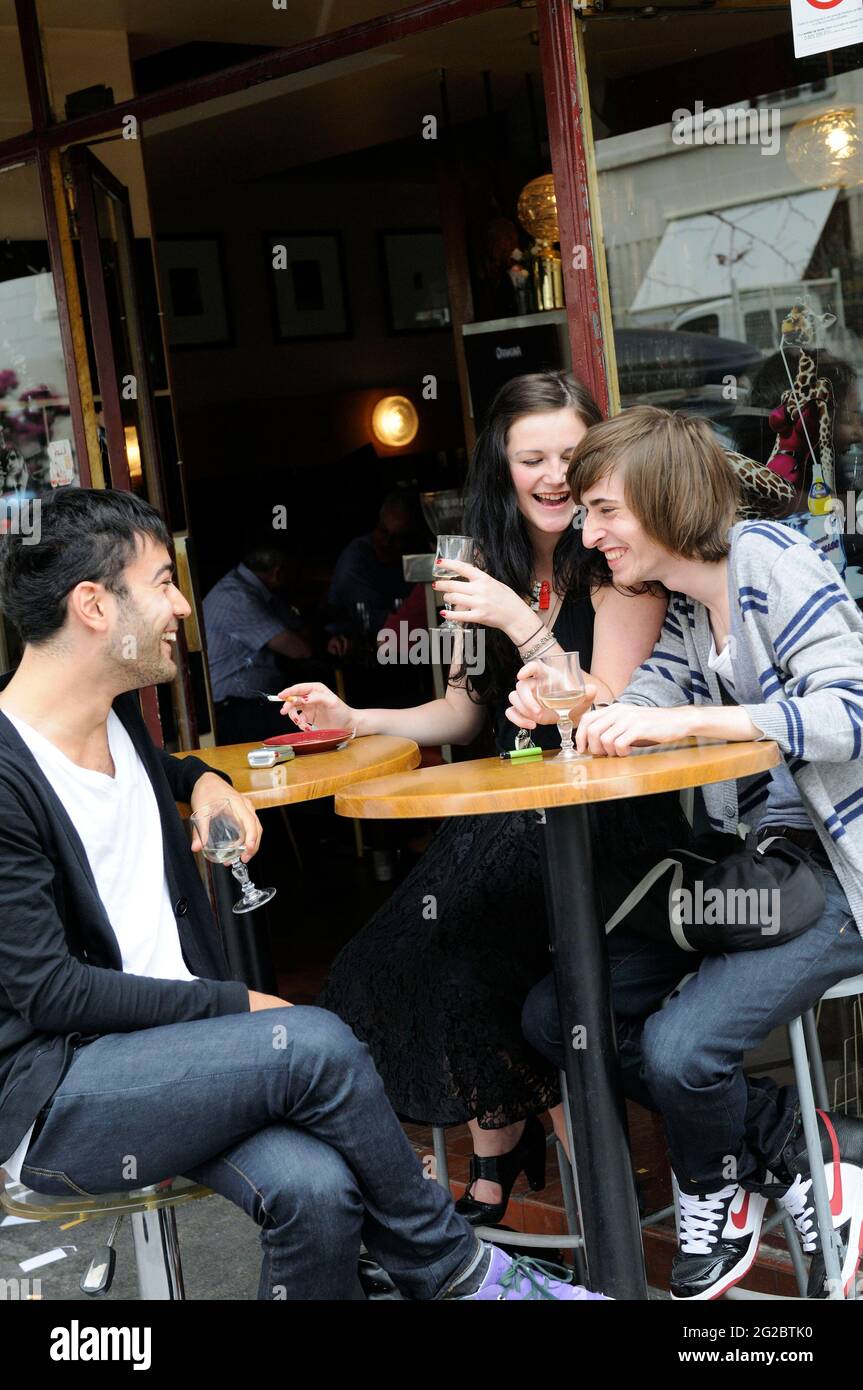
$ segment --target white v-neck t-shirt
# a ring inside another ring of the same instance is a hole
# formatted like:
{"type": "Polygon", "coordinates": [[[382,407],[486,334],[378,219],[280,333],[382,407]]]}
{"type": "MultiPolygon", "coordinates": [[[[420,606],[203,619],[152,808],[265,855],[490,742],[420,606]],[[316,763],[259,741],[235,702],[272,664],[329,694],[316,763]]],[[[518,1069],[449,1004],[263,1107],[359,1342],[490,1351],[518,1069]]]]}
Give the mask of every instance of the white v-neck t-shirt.
{"type": "MultiPolygon", "coordinates": [[[[126,729],[112,709],[107,720],[108,741],[115,768],[115,777],[82,767],[71,761],[50,741],[18,717],[6,713],[64,807],[84,847],[100,898],[117,939],[124,973],[163,979],[193,980],[184,961],[165,873],[161,820],[153,787],[126,729]]],[[[20,1180],[20,1167],[30,1141],[32,1127],[10,1160],[2,1164],[13,1180],[20,1180]]]]}

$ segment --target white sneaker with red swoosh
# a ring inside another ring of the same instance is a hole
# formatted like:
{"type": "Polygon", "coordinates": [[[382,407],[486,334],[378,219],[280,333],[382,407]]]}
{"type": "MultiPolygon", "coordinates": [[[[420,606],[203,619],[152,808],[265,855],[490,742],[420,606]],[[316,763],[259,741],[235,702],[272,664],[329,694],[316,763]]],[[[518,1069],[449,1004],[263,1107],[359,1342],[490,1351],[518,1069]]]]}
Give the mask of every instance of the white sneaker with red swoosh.
{"type": "Polygon", "coordinates": [[[673,1261],[671,1277],[671,1296],[673,1300],[704,1301],[717,1299],[745,1276],[756,1256],[767,1199],[733,1182],[714,1192],[695,1196],[679,1191],[675,1183],[679,1205],[678,1251],[673,1261]]]}
{"type": "MultiPolygon", "coordinates": [[[[818,1117],[829,1199],[834,1228],[838,1234],[841,1248],[841,1275],[844,1297],[848,1295],[863,1253],[863,1120],[841,1113],[818,1110],[818,1117]]],[[[814,1221],[814,1207],[811,1190],[811,1166],[802,1135],[798,1132],[786,1147],[782,1157],[795,1183],[780,1201],[793,1217],[802,1238],[804,1252],[813,1254],[806,1297],[815,1299],[828,1297],[821,1243],[814,1221]]]]}

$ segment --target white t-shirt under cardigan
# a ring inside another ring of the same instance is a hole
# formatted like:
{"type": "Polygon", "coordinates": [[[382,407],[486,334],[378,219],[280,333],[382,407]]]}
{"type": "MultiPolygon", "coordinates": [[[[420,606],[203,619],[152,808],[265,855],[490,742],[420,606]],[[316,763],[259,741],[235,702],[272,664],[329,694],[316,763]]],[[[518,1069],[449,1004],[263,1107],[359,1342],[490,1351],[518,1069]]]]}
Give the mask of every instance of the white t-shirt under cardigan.
{"type": "MultiPolygon", "coordinates": [[[[64,807],[84,847],[101,901],[116,936],[125,973],[164,979],[193,980],[185,964],[165,874],[161,822],[153,786],[123,724],[112,709],[108,715],[107,734],[116,776],[84,768],[71,761],[50,741],[19,718],[5,711],[64,807]]],[[[20,1181],[20,1171],[32,1134],[32,1126],[14,1153],[3,1165],[12,1181],[20,1181]]]]}

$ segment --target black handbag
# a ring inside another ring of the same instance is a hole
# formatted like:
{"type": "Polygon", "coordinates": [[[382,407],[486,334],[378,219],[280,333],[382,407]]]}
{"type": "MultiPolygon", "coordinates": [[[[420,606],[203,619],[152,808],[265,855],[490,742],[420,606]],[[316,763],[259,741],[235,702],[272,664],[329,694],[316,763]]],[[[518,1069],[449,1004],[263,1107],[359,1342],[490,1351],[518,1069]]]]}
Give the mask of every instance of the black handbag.
{"type": "Polygon", "coordinates": [[[804,848],[781,836],[769,837],[754,849],[743,848],[737,836],[712,833],[698,838],[692,850],[672,849],[666,857],[650,866],[606,923],[606,933],[623,923],[636,932],[656,940],[674,942],[685,951],[709,954],[768,948],[793,939],[817,923],[826,908],[823,882],[815,858],[804,848]]]}

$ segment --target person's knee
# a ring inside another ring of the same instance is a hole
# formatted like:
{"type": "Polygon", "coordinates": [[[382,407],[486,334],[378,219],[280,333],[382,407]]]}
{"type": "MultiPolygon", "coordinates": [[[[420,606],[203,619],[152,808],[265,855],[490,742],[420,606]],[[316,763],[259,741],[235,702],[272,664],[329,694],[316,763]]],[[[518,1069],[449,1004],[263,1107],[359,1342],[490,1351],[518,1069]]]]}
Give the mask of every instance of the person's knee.
{"type": "Polygon", "coordinates": [[[292,1008],[285,1024],[292,1048],[329,1059],[338,1064],[348,1065],[367,1057],[367,1048],[358,1039],[350,1027],[334,1013],[324,1008],[298,1005],[292,1008]]]}
{"type": "Polygon", "coordinates": [[[709,1049],[699,1035],[695,1019],[678,1018],[675,1011],[658,1010],[645,1021],[641,1040],[642,1062],[646,1081],[651,1092],[659,1099],[670,1091],[702,1089],[715,1079],[715,1069],[711,1061],[709,1049]]]}
{"type": "Polygon", "coordinates": [[[348,1085],[355,1090],[367,1082],[372,1085],[379,1084],[378,1075],[366,1044],[360,1041],[349,1026],[329,1010],[311,1006],[295,1006],[290,1012],[290,1018],[286,1023],[286,1041],[289,1049],[286,1053],[293,1071],[305,1071],[321,1080],[326,1077],[348,1085]]]}
{"type": "Polygon", "coordinates": [[[305,1230],[317,1245],[331,1237],[338,1243],[346,1234],[358,1230],[364,1215],[364,1205],[355,1176],[345,1159],[332,1147],[305,1134],[298,1140],[296,1132],[279,1133],[280,1127],[272,1127],[258,1136],[261,1147],[257,1154],[258,1171],[266,1173],[258,1219],[264,1230],[283,1236],[291,1233],[292,1237],[305,1230]]]}
{"type": "Polygon", "coordinates": [[[539,982],[526,997],[522,1013],[522,1030],[525,1037],[534,1049],[560,1069],[564,1067],[564,1057],[556,990],[553,976],[549,975],[539,982]]]}

